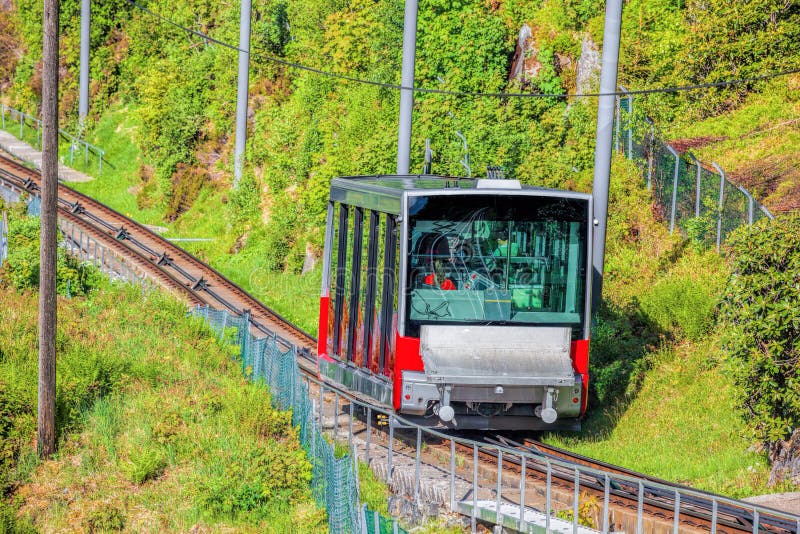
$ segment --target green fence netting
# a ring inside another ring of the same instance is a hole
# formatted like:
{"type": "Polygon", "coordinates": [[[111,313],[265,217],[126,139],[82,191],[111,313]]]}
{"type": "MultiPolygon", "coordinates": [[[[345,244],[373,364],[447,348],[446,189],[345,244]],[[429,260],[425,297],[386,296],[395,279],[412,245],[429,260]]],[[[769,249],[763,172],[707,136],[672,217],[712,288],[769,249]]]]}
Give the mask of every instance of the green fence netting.
{"type": "Polygon", "coordinates": [[[192,311],[192,315],[204,318],[221,339],[230,341],[239,347],[243,373],[253,380],[262,381],[271,389],[273,405],[282,410],[292,410],[294,426],[298,427],[300,440],[313,465],[312,493],[318,504],[326,508],[330,533],[406,533],[393,521],[360,506],[353,460],[349,454],[336,458],[333,445],[325,438],[313,413],[313,403],[309,394],[308,385],[302,380],[297,362],[297,352],[294,347],[284,351],[274,337],[255,337],[249,331],[249,316],[235,316],[224,310],[217,310],[206,307],[197,307],[192,311]],[[374,530],[377,523],[380,530],[374,530]]]}

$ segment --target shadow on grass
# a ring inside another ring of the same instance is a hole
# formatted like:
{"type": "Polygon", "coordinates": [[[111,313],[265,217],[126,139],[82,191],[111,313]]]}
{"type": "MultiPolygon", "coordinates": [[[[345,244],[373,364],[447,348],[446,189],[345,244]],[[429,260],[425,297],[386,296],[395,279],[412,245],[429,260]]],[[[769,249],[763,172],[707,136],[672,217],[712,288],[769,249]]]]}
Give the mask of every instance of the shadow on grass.
{"type": "Polygon", "coordinates": [[[624,310],[604,302],[594,317],[590,350],[590,383],[587,415],[582,424],[582,429],[575,437],[585,437],[609,435],[638,393],[642,386],[645,375],[652,363],[645,355],[656,350],[668,334],[634,302],[624,310]]]}

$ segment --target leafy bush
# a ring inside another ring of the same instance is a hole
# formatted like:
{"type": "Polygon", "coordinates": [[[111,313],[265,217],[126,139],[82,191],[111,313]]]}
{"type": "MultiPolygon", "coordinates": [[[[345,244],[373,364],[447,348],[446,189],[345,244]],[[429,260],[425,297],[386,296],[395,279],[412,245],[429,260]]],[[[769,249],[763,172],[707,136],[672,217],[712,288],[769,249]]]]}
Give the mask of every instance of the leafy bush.
{"type": "Polygon", "coordinates": [[[123,470],[128,479],[134,484],[139,485],[146,481],[160,476],[163,472],[167,464],[166,459],[163,453],[159,448],[152,446],[146,446],[133,449],[130,454],[129,460],[123,466],[123,470]]]}
{"type": "Polygon", "coordinates": [[[788,438],[794,429],[800,427],[800,305],[800,215],[790,215],[772,221],[764,220],[751,227],[741,227],[728,238],[729,258],[733,272],[728,283],[721,310],[728,331],[725,346],[736,364],[736,380],[742,391],[741,405],[747,414],[757,437],[768,442],[788,438]]]}
{"type": "MultiPolygon", "coordinates": [[[[40,222],[38,217],[29,217],[18,215],[9,218],[8,239],[8,257],[0,272],[1,279],[18,290],[29,290],[39,287],[39,244],[40,222]]],[[[59,247],[57,255],[57,290],[60,295],[86,295],[100,282],[101,276],[94,267],[80,263],[74,258],[68,255],[63,247],[59,247]]]]}

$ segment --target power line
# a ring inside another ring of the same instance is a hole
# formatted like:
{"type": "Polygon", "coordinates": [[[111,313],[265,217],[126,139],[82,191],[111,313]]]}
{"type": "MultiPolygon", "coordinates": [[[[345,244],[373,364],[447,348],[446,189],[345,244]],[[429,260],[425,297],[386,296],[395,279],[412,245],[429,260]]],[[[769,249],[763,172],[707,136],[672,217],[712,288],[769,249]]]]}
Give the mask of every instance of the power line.
{"type": "Polygon", "coordinates": [[[581,98],[607,96],[611,95],[616,96],[639,95],[681,92],[738,85],[760,81],[800,73],[800,69],[794,69],[770,73],[760,76],[723,81],[681,86],[613,92],[614,93],[584,93],[568,94],[487,92],[457,91],[430,88],[412,87],[355,77],[324,70],[260,53],[254,54],[237,46],[212,37],[204,33],[182,25],[143,6],[134,0],[127,0],[127,2],[143,12],[186,33],[192,34],[205,40],[235,51],[249,54],[254,57],[270,62],[328,77],[362,84],[397,90],[411,90],[417,93],[480,98],[581,98]]]}

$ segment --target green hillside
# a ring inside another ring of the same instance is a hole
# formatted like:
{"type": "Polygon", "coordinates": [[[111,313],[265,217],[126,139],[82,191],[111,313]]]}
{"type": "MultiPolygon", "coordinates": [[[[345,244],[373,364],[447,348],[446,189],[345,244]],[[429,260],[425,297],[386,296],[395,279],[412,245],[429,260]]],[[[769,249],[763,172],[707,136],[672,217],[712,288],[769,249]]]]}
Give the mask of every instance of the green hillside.
{"type": "MultiPolygon", "coordinates": [[[[287,66],[294,62],[339,75],[393,84],[400,83],[403,2],[399,0],[254,0],[248,143],[243,181],[233,190],[232,164],[237,52],[179,29],[123,0],[110,0],[93,7],[89,140],[106,149],[108,164],[96,181],[75,186],[143,222],[165,227],[167,237],[205,238],[186,246],[292,320],[314,332],[320,269],[311,267],[320,255],[328,183],[336,175],[394,172],[399,94],[391,88],[349,81],[287,66]]],[[[653,217],[652,201],[638,170],[618,157],[613,169],[604,302],[592,337],[592,414],[580,436],[553,436],[559,443],[636,469],[738,495],[764,491],[768,465],[740,414],[742,391],[734,379],[715,317],[731,268],[715,254],[669,233],[653,217]]],[[[759,0],[732,3],[721,0],[630,0],[624,4],[619,81],[632,91],[745,79],[736,85],[636,95],[636,112],[651,116],[665,135],[706,162],[716,161],[775,213],[798,209],[798,74],[756,79],[800,67],[800,7],[792,3],[759,0]]],[[[596,90],[596,84],[580,88],[582,51],[602,41],[604,3],[598,0],[420,0],[416,86],[452,92],[576,93],[596,90]],[[520,54],[522,74],[510,77],[519,31],[527,23],[531,36],[520,54]]],[[[421,172],[425,138],[432,139],[434,173],[462,175],[465,136],[473,175],[483,175],[487,165],[502,165],[508,175],[529,184],[591,191],[596,109],[595,98],[520,98],[418,93],[415,101],[411,168],[421,172]]],[[[40,98],[41,3],[33,0],[17,0],[0,7],[0,89],[5,103],[35,114],[40,98]]],[[[142,3],[153,13],[227,43],[238,43],[238,5],[200,0],[153,0],[142,3]]],[[[62,1],[61,125],[77,131],[79,0],[62,1]]]]}

